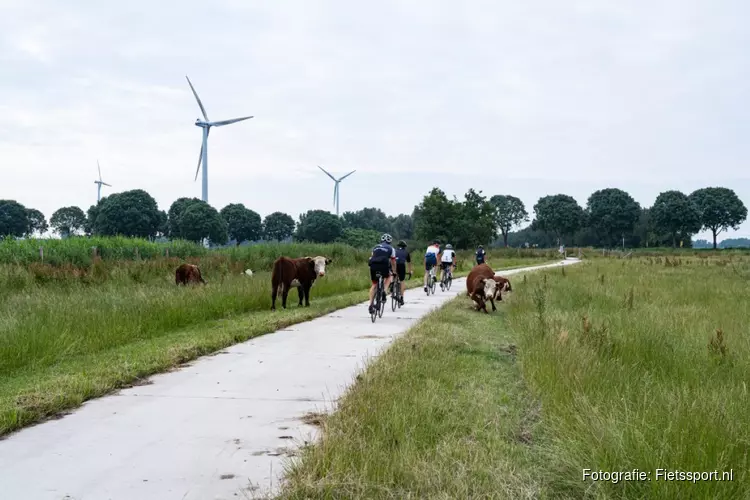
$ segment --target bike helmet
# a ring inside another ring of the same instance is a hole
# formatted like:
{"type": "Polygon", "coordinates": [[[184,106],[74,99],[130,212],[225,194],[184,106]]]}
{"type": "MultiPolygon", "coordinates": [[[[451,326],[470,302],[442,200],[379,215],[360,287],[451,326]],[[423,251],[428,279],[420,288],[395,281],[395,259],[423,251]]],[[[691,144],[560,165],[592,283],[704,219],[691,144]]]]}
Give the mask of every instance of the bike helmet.
{"type": "Polygon", "coordinates": [[[479,249],[483,249],[483,245],[479,245],[478,247],[479,249]]]}
{"type": "Polygon", "coordinates": [[[446,244],[445,247],[447,249],[451,249],[453,248],[451,244],[446,244]]]}
{"type": "Polygon", "coordinates": [[[406,242],[402,240],[400,240],[397,246],[400,248],[406,248],[407,246],[406,242]]]}
{"type": "Polygon", "coordinates": [[[392,238],[391,235],[386,233],[381,236],[381,242],[385,242],[389,244],[392,242],[392,238]]]}

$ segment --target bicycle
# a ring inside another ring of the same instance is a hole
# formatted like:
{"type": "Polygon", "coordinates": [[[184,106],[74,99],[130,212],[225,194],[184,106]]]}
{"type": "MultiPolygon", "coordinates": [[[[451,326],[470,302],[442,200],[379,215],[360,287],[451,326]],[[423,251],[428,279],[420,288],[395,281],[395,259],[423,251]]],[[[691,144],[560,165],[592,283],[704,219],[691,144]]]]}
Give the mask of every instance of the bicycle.
{"type": "Polygon", "coordinates": [[[378,285],[377,283],[373,312],[371,312],[371,321],[374,323],[378,317],[382,318],[382,316],[385,306],[385,300],[383,300],[384,288],[384,278],[381,273],[377,272],[376,276],[378,279],[378,285]]]}
{"type": "MultiPolygon", "coordinates": [[[[397,274],[393,278],[391,285],[392,311],[395,311],[397,307],[400,308],[402,304],[401,303],[403,296],[400,285],[401,282],[397,274]]],[[[411,279],[411,273],[407,273],[408,277],[407,279],[411,279]]]]}
{"type": "Polygon", "coordinates": [[[452,282],[452,272],[450,268],[449,268],[443,273],[443,277],[441,280],[441,291],[445,291],[450,290],[450,289],[452,282]]]}
{"type": "Polygon", "coordinates": [[[436,273],[436,266],[433,266],[429,272],[429,276],[427,290],[427,295],[434,294],[436,289],[437,280],[436,273]]]}

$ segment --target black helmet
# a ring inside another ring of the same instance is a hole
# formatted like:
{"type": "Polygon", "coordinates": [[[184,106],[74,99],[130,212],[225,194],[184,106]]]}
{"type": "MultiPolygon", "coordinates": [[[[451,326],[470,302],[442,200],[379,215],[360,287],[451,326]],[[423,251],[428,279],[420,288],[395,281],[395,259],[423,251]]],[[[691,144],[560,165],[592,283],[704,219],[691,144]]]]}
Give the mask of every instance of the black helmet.
{"type": "Polygon", "coordinates": [[[483,249],[483,245],[479,245],[478,247],[479,249],[483,249]]]}
{"type": "Polygon", "coordinates": [[[406,248],[407,246],[406,242],[402,240],[400,240],[397,245],[400,248],[406,248]]]}

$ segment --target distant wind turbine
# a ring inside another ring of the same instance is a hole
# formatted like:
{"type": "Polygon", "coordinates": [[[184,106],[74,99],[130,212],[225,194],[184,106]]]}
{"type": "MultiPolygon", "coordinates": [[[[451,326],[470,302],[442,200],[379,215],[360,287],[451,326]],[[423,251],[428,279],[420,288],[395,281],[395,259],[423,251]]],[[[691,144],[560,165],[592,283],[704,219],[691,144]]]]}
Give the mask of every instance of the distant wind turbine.
{"type": "Polygon", "coordinates": [[[340,182],[355,172],[356,170],[352,171],[338,179],[334,178],[331,174],[321,167],[319,165],[318,168],[331,178],[335,183],[333,198],[334,205],[336,209],[336,215],[339,216],[339,197],[340,193],[339,186],[340,182]]]}
{"type": "Polygon", "coordinates": [[[112,187],[111,185],[102,181],[101,169],[100,168],[99,162],[97,159],[97,163],[99,175],[99,181],[95,180],[94,183],[97,184],[97,204],[99,203],[100,199],[101,189],[102,185],[110,187],[112,187]]]}
{"type": "Polygon", "coordinates": [[[203,129],[203,135],[202,144],[195,180],[197,180],[198,173],[201,167],[201,163],[203,164],[202,183],[202,200],[208,203],[208,185],[207,162],[207,141],[209,133],[211,127],[216,126],[222,126],[253,118],[253,116],[249,116],[238,118],[212,122],[208,118],[206,111],[198,95],[188,77],[186,76],[188,82],[202,113],[204,120],[196,119],[195,125],[203,129]]]}

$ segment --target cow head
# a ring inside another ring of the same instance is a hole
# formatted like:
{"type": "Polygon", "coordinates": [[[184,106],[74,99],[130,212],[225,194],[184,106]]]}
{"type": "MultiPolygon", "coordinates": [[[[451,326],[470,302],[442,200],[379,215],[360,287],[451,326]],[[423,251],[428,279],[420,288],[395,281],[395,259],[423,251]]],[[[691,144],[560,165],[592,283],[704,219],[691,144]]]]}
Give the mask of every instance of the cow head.
{"type": "Polygon", "coordinates": [[[309,261],[311,268],[315,271],[316,276],[321,277],[325,276],[325,271],[326,265],[331,263],[332,260],[323,256],[317,256],[315,257],[305,257],[309,261]]]}
{"type": "Polygon", "coordinates": [[[482,279],[481,282],[483,283],[484,297],[489,299],[490,298],[494,298],[497,286],[496,280],[489,278],[491,279],[482,279]]]}

